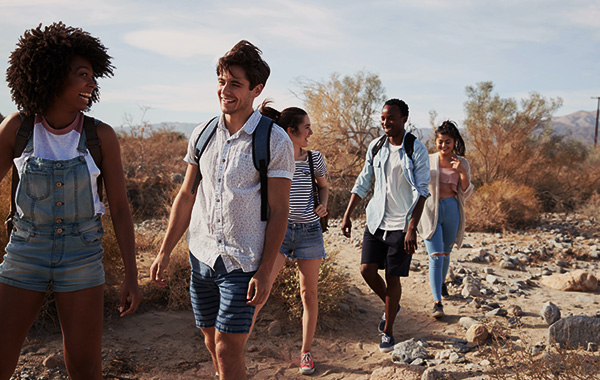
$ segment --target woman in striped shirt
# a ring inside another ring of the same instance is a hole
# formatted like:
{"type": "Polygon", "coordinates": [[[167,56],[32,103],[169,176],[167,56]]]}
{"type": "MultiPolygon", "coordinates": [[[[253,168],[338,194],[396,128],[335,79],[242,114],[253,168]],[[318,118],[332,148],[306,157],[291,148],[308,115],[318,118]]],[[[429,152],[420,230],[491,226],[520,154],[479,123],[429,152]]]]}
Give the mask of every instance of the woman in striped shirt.
{"type": "Polygon", "coordinates": [[[318,301],[317,288],[320,266],[322,261],[326,256],[320,222],[320,217],[327,216],[328,184],[325,175],[327,171],[323,157],[319,152],[306,150],[309,137],[313,134],[309,117],[305,111],[296,107],[287,108],[279,112],[263,103],[260,113],[273,119],[275,123],[286,130],[293,144],[296,165],[290,193],[290,206],[287,232],[275,265],[276,270],[273,276],[277,275],[286,258],[290,260],[297,260],[300,276],[301,297],[303,304],[303,340],[300,361],[300,374],[312,374],[314,370],[314,364],[310,351],[317,323],[318,309],[318,301]],[[313,177],[316,182],[318,193],[316,198],[313,182],[313,177]],[[310,158],[315,173],[311,175],[311,169],[310,158]]]}

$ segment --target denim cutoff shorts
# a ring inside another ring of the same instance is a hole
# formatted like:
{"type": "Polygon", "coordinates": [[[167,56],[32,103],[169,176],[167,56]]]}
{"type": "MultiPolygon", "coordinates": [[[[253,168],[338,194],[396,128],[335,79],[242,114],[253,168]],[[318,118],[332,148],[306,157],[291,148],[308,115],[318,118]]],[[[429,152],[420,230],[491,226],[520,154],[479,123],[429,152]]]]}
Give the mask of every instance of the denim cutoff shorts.
{"type": "Polygon", "coordinates": [[[0,282],[9,285],[25,289],[42,292],[47,291],[50,285],[55,292],[70,292],[93,287],[103,284],[105,279],[102,261],[103,253],[102,242],[103,232],[100,215],[83,222],[74,224],[63,224],[59,227],[39,228],[33,226],[22,220],[15,220],[13,229],[0,270],[0,282]]]}
{"type": "Polygon", "coordinates": [[[247,304],[247,293],[250,281],[256,271],[244,272],[240,269],[228,272],[221,257],[216,260],[213,268],[201,262],[190,252],[189,259],[191,267],[190,295],[197,328],[210,328],[214,327],[220,332],[236,334],[250,333],[255,310],[255,306],[247,304]]]}
{"type": "Polygon", "coordinates": [[[286,234],[280,250],[289,260],[297,259],[315,259],[326,258],[326,253],[324,247],[323,235],[319,221],[309,223],[288,223],[286,234]]]}

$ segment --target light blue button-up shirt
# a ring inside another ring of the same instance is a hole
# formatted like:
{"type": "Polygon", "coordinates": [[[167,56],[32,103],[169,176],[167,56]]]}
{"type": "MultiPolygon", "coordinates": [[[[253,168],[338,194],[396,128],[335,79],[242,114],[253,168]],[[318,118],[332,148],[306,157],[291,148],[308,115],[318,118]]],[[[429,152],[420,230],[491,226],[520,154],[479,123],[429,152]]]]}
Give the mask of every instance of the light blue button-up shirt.
{"type": "MultiPolygon", "coordinates": [[[[363,198],[368,194],[375,176],[375,181],[373,195],[366,208],[367,226],[371,234],[375,234],[383,219],[386,207],[386,184],[385,165],[390,155],[389,140],[384,143],[378,153],[373,158],[372,149],[379,139],[375,139],[369,145],[364,166],[355,183],[352,192],[363,198]]],[[[410,208],[406,213],[405,227],[407,226],[415,206],[420,196],[427,198],[430,194],[428,188],[430,180],[430,172],[429,157],[427,149],[423,143],[415,138],[412,159],[408,157],[404,149],[404,143],[399,151],[403,172],[412,190],[412,200],[410,208]]]]}

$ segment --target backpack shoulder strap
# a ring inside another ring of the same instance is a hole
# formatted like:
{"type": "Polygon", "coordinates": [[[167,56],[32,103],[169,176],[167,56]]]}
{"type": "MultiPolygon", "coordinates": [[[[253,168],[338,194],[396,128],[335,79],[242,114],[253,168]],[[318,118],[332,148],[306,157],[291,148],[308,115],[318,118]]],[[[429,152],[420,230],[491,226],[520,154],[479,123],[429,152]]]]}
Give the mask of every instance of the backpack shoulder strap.
{"type": "Polygon", "coordinates": [[[214,134],[219,120],[217,115],[210,120],[198,136],[198,137],[194,145],[195,147],[195,154],[194,159],[198,166],[198,170],[195,177],[193,187],[192,194],[194,194],[197,187],[199,183],[202,178],[200,171],[200,159],[210,140],[214,134]]]}
{"type": "MultiPolygon", "coordinates": [[[[34,122],[34,115],[26,116],[20,112],[21,124],[17,131],[15,141],[13,152],[13,158],[20,157],[24,150],[32,134],[34,122]]],[[[17,167],[13,163],[12,167],[11,184],[11,198],[10,211],[6,219],[7,229],[9,236],[12,229],[12,219],[16,212],[16,194],[19,182],[19,175],[17,167]]]]}
{"type": "Polygon", "coordinates": [[[21,124],[17,131],[13,153],[13,158],[19,157],[23,152],[32,134],[34,122],[34,115],[26,116],[22,113],[20,114],[21,120],[21,124]]]}
{"type": "Polygon", "coordinates": [[[268,186],[267,171],[270,160],[270,142],[271,132],[273,124],[273,120],[265,116],[262,116],[252,136],[252,144],[253,160],[255,168],[259,171],[261,187],[261,221],[267,221],[268,207],[268,186]]]}
{"type": "Polygon", "coordinates": [[[316,181],[315,174],[313,156],[312,158],[312,153],[309,149],[309,151],[307,151],[309,167],[310,168],[311,180],[314,197],[314,205],[315,207],[320,204],[319,196],[318,191],[318,187],[316,181]]]}
{"type": "Polygon", "coordinates": [[[381,148],[384,144],[387,139],[387,135],[382,135],[372,149],[372,156],[375,157],[381,148]]]}
{"type": "Polygon", "coordinates": [[[103,198],[103,191],[102,162],[102,156],[101,143],[97,133],[97,126],[100,121],[88,116],[84,116],[83,129],[85,133],[86,141],[86,146],[94,162],[100,171],[100,174],[97,178],[97,192],[101,202],[103,198]]]}
{"type": "Polygon", "coordinates": [[[406,134],[404,141],[404,150],[411,160],[414,152],[414,143],[416,139],[416,137],[410,132],[406,134]]]}

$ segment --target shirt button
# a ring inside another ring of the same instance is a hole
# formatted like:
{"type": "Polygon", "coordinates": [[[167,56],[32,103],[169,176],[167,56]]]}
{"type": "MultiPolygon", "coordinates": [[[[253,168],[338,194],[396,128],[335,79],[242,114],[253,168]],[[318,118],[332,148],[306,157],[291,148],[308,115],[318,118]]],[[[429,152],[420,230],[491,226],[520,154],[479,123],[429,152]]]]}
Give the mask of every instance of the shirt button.
{"type": "Polygon", "coordinates": [[[219,243],[221,243],[223,241],[219,239],[218,242],[219,243]]]}
{"type": "Polygon", "coordinates": [[[64,204],[62,202],[58,201],[57,203],[56,201],[56,206],[61,206],[64,204]]]}
{"type": "Polygon", "coordinates": [[[216,199],[216,202],[220,202],[220,199],[216,199]]]}
{"type": "Polygon", "coordinates": [[[218,219],[217,218],[217,222],[220,222],[222,220],[218,219]]]}
{"type": "Polygon", "coordinates": [[[222,159],[222,162],[225,162],[225,159],[222,159]]]}
{"type": "Polygon", "coordinates": [[[63,222],[63,220],[61,219],[57,219],[56,222],[57,223],[59,224],[63,222]]]}
{"type": "Polygon", "coordinates": [[[63,229],[61,228],[59,228],[55,231],[60,234],[61,233],[63,232],[63,229]]]}
{"type": "Polygon", "coordinates": [[[219,177],[218,182],[221,182],[221,179],[219,177]]]}
{"type": "Polygon", "coordinates": [[[58,188],[62,187],[63,183],[59,182],[57,182],[56,184],[56,188],[57,186],[58,188]]]}
{"type": "Polygon", "coordinates": [[[230,141],[228,140],[225,142],[228,144],[230,144],[230,141]]]}

